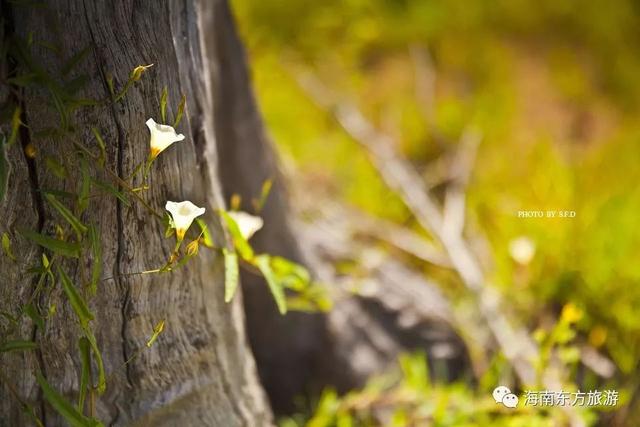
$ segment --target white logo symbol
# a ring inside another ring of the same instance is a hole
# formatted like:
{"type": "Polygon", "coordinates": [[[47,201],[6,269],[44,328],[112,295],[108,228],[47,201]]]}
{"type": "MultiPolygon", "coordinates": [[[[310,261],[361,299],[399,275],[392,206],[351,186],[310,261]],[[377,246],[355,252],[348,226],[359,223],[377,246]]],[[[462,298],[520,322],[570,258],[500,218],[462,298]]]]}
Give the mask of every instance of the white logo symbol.
{"type": "Polygon", "coordinates": [[[518,397],[514,394],[512,394],[510,388],[503,386],[498,386],[493,391],[492,395],[496,403],[502,403],[505,407],[512,408],[517,407],[518,401],[518,397]]]}

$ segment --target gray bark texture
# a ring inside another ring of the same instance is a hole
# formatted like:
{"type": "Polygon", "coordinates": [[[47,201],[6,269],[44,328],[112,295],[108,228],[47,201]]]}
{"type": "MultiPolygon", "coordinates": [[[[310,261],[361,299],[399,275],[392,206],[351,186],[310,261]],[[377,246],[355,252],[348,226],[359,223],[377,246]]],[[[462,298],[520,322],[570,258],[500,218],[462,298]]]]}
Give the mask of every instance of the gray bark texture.
{"type": "MultiPolygon", "coordinates": [[[[254,108],[248,89],[235,93],[234,86],[247,88],[245,64],[228,8],[224,0],[180,1],[108,1],[52,0],[43,8],[3,1],[4,37],[10,32],[25,39],[33,32],[33,55],[47,71],[59,70],[63,60],[89,46],[91,52],[70,73],[90,77],[80,96],[100,100],[108,97],[107,75],[112,75],[117,89],[125,84],[131,70],[138,65],[154,64],[119,103],[100,109],[99,114],[79,112],[80,138],[91,149],[98,150],[89,128],[96,125],[107,144],[107,166],[125,177],[148,154],[149,134],[144,122],[151,116],[158,121],[161,89],[168,86],[168,117],[173,117],[182,93],[188,99],[185,116],[177,130],[187,137],[159,156],[150,173],[151,188],[142,195],[156,211],[163,211],[166,200],[190,200],[207,209],[206,219],[219,246],[225,240],[215,209],[222,206],[224,190],[219,177],[219,163],[227,161],[218,155],[228,133],[243,137],[245,111],[229,114],[227,102],[254,108]],[[58,55],[42,45],[46,44],[63,47],[58,55]],[[228,71],[239,70],[239,76],[228,71]]],[[[96,317],[92,323],[109,378],[106,393],[96,400],[97,417],[109,425],[162,425],[259,426],[272,424],[271,413],[257,378],[254,361],[246,343],[241,293],[229,305],[223,302],[224,265],[218,252],[203,250],[186,267],[169,274],[128,275],[162,266],[172,251],[173,241],[164,237],[163,225],[134,200],[129,207],[112,196],[93,198],[82,219],[97,225],[103,242],[103,279],[90,305],[96,317]],[[165,318],[166,328],[152,348],[144,347],[156,323],[165,318]],[[138,354],[124,369],[124,361],[138,354]]],[[[38,150],[34,159],[28,159],[17,144],[6,151],[11,168],[7,194],[0,207],[4,214],[0,232],[10,235],[18,263],[0,257],[0,304],[3,311],[15,314],[30,296],[36,283],[26,269],[39,263],[42,251],[19,235],[19,227],[51,234],[60,218],[42,199],[41,189],[75,191],[73,180],[59,180],[43,165],[46,155],[61,162],[75,154],[70,141],[36,136],[38,131],[53,125],[58,118],[50,105],[45,104],[46,95],[27,88],[24,93],[24,122],[18,144],[32,144],[38,150]]],[[[0,368],[11,383],[0,381],[0,426],[24,426],[30,423],[8,388],[12,388],[35,407],[37,415],[48,426],[66,425],[64,421],[44,400],[32,374],[39,364],[49,383],[73,402],[78,391],[77,321],[59,285],[53,289],[50,301],[57,304],[57,313],[46,322],[45,330],[37,329],[24,315],[14,337],[38,342],[39,351],[0,353],[0,368]]],[[[87,266],[70,262],[63,265],[76,284],[82,283],[87,266]]],[[[11,64],[2,64],[3,79],[11,64]]],[[[251,170],[251,163],[245,163],[244,170],[251,170]]],[[[0,96],[10,96],[5,88],[0,96]]]]}

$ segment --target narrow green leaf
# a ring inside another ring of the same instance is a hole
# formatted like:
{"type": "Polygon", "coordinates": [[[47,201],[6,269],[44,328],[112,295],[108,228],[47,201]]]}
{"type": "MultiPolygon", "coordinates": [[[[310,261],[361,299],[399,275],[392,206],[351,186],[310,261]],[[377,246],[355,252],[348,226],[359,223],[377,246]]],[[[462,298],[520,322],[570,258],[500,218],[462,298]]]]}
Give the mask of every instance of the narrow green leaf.
{"type": "Polygon", "coordinates": [[[91,248],[92,260],[92,271],[90,287],[89,287],[91,295],[95,295],[97,291],[97,286],[100,280],[102,273],[102,248],[100,238],[98,231],[96,227],[92,225],[89,229],[89,236],[91,248]]]}
{"type": "Polygon", "coordinates": [[[37,326],[42,331],[44,331],[44,327],[45,327],[43,318],[40,315],[35,307],[31,302],[30,304],[28,304],[23,307],[23,311],[37,326]]]}
{"type": "Polygon", "coordinates": [[[250,261],[254,257],[254,253],[252,248],[248,242],[243,236],[241,232],[239,227],[233,218],[225,211],[221,209],[220,213],[226,224],[228,230],[231,235],[235,248],[239,255],[245,260],[250,261]]]}
{"type": "Polygon", "coordinates": [[[202,236],[202,240],[204,245],[209,248],[213,248],[214,244],[213,239],[209,230],[204,220],[197,218],[196,221],[201,230],[202,236]]]}
{"type": "Polygon", "coordinates": [[[98,383],[96,388],[99,394],[105,393],[106,385],[106,376],[102,356],[97,344],[97,341],[91,329],[87,326],[83,328],[85,335],[92,349],[93,354],[95,359],[98,370],[98,383]]]}
{"type": "Polygon", "coordinates": [[[160,101],[160,105],[161,119],[163,124],[167,123],[166,122],[166,107],[167,103],[168,91],[167,86],[164,86],[161,97],[160,101]]]}
{"type": "Polygon", "coordinates": [[[80,163],[81,179],[78,200],[78,208],[80,213],[84,212],[87,208],[89,204],[89,194],[91,185],[91,181],[89,173],[88,163],[84,157],[80,157],[80,163]]]}
{"type": "Polygon", "coordinates": [[[10,146],[14,144],[17,139],[19,128],[24,125],[21,119],[22,110],[20,106],[17,106],[14,110],[11,121],[11,132],[7,144],[10,146]]]}
{"type": "Polygon", "coordinates": [[[256,212],[260,212],[263,208],[270,193],[272,188],[273,182],[271,179],[266,179],[263,183],[261,190],[260,198],[257,200],[253,200],[253,204],[256,212]]]}
{"type": "Polygon", "coordinates": [[[18,231],[26,238],[43,247],[63,256],[68,257],[79,258],[81,250],[80,244],[56,239],[36,232],[31,230],[22,229],[18,231]]]}
{"type": "Polygon", "coordinates": [[[92,178],[92,182],[99,188],[113,195],[121,201],[125,206],[129,207],[130,203],[126,195],[120,191],[115,187],[106,182],[92,178]]]}
{"type": "Polygon", "coordinates": [[[54,107],[58,113],[60,117],[60,129],[68,129],[68,122],[69,124],[68,116],[68,112],[64,102],[58,89],[52,85],[49,85],[48,87],[51,98],[53,102],[54,107]]]}
{"type": "Polygon", "coordinates": [[[93,127],[92,130],[100,149],[100,153],[99,162],[101,166],[104,166],[106,159],[106,146],[104,141],[102,137],[97,128],[93,127]]]}
{"type": "Polygon", "coordinates": [[[173,126],[174,128],[177,127],[181,120],[183,116],[184,111],[186,104],[186,97],[187,96],[183,95],[180,102],[175,120],[173,126]]]}
{"type": "Polygon", "coordinates": [[[47,256],[43,252],[42,257],[42,264],[46,270],[47,269],[48,269],[50,265],[50,262],[47,256]]]}
{"type": "Polygon", "coordinates": [[[73,95],[86,85],[90,80],[89,75],[83,74],[69,81],[64,84],[64,89],[68,94],[73,95]]]}
{"type": "Polygon", "coordinates": [[[57,197],[62,198],[73,200],[78,198],[78,195],[76,193],[65,191],[52,189],[48,189],[42,188],[44,189],[39,189],[38,191],[44,194],[51,194],[57,197]]]}
{"type": "Polygon", "coordinates": [[[37,82],[39,76],[35,73],[26,73],[15,77],[9,78],[6,80],[8,84],[22,87],[26,87],[37,82]]]}
{"type": "Polygon", "coordinates": [[[84,298],[80,295],[68,276],[64,271],[64,270],[58,267],[57,270],[61,283],[69,301],[83,328],[87,328],[89,321],[95,319],[89,308],[84,298]]]}
{"type": "Polygon", "coordinates": [[[56,127],[46,127],[31,133],[32,139],[36,140],[52,138],[57,137],[63,137],[65,133],[56,127]]]}
{"type": "Polygon", "coordinates": [[[288,288],[298,291],[302,291],[307,288],[308,288],[311,283],[310,274],[306,268],[285,258],[277,256],[273,256],[271,259],[271,266],[274,273],[280,283],[287,288],[288,288]]]}
{"type": "Polygon", "coordinates": [[[80,62],[91,52],[90,46],[87,46],[86,48],[78,52],[71,57],[64,65],[61,70],[62,76],[65,76],[80,62]]]}
{"type": "Polygon", "coordinates": [[[60,394],[50,386],[40,372],[36,372],[36,379],[42,390],[44,397],[59,414],[73,427],[91,427],[102,426],[102,424],[96,420],[87,417],[82,414],[60,394]]]}
{"type": "Polygon", "coordinates": [[[165,325],[165,320],[161,320],[154,328],[154,330],[152,335],[148,341],[147,340],[146,346],[150,348],[154,343],[162,332],[163,332],[165,325]]]}
{"type": "Polygon", "coordinates": [[[11,248],[11,242],[8,233],[4,232],[2,236],[2,247],[4,252],[6,256],[10,258],[11,260],[16,261],[16,258],[11,248]]]}
{"type": "Polygon", "coordinates": [[[32,350],[37,348],[37,344],[33,341],[19,340],[10,341],[3,343],[0,347],[0,353],[2,352],[17,351],[32,350]]]}
{"type": "Polygon", "coordinates": [[[94,99],[84,98],[75,98],[73,99],[69,99],[65,100],[65,104],[70,112],[74,111],[82,107],[89,106],[94,106],[99,105],[100,101],[94,99]]]}
{"type": "Polygon", "coordinates": [[[225,302],[229,303],[232,299],[237,289],[239,281],[239,273],[238,258],[236,253],[225,248],[223,248],[224,261],[225,269],[225,302]]]}
{"type": "Polygon", "coordinates": [[[78,346],[80,354],[81,366],[81,370],[79,390],[78,403],[77,408],[80,413],[83,413],[84,404],[87,390],[89,389],[91,363],[90,356],[90,345],[89,340],[85,337],[81,337],[78,342],[78,346]]]}
{"type": "Polygon", "coordinates": [[[109,89],[110,94],[112,98],[115,98],[115,89],[112,75],[107,75],[106,78],[107,85],[109,89]]]}
{"type": "Polygon", "coordinates": [[[45,197],[49,203],[51,205],[57,210],[66,221],[70,224],[77,234],[79,238],[88,231],[87,227],[68,209],[68,208],[58,201],[56,197],[51,194],[45,194],[45,197]]]}
{"type": "Polygon", "coordinates": [[[262,273],[266,281],[273,296],[280,313],[283,314],[287,313],[286,299],[283,286],[278,281],[272,270],[271,266],[270,257],[264,254],[254,257],[254,263],[262,273]]]}
{"type": "Polygon", "coordinates": [[[35,411],[33,406],[28,404],[25,404],[23,408],[23,412],[30,418],[37,427],[44,427],[44,425],[40,419],[36,416],[35,411]]]}

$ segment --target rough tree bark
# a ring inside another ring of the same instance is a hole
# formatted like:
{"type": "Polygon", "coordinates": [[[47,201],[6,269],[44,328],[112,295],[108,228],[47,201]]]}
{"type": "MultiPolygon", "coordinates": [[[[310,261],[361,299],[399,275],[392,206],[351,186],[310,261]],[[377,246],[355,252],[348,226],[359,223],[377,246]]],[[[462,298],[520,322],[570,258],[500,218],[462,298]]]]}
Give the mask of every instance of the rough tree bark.
{"type": "MultiPolygon", "coordinates": [[[[135,202],[129,207],[112,197],[93,199],[83,218],[98,225],[103,243],[104,278],[90,306],[97,318],[92,322],[110,379],[106,393],[97,400],[97,416],[108,425],[169,425],[258,426],[271,424],[271,414],[256,377],[253,359],[246,343],[240,294],[227,306],[223,301],[223,270],[221,257],[212,251],[203,251],[185,268],[167,275],[126,275],[161,266],[171,252],[172,242],[164,237],[163,226],[135,202]],[[153,347],[142,352],[122,370],[121,365],[145,345],[153,325],[166,318],[166,329],[153,347]]],[[[218,176],[218,148],[216,138],[224,135],[220,128],[225,125],[225,106],[217,103],[227,83],[221,69],[245,66],[234,43],[226,35],[235,31],[224,0],[138,2],[131,0],[105,1],[51,0],[45,9],[3,1],[4,39],[16,35],[26,39],[32,31],[34,56],[46,70],[58,71],[63,60],[89,46],[91,52],[71,73],[91,77],[81,97],[99,99],[108,97],[107,75],[113,75],[116,87],[122,87],[134,66],[154,64],[123,100],[93,116],[79,113],[80,135],[87,145],[97,149],[89,129],[96,125],[107,143],[107,166],[125,176],[148,154],[148,131],[144,123],[149,116],[158,120],[161,89],[166,85],[169,90],[169,117],[173,115],[182,93],[187,97],[186,115],[178,129],[187,138],[160,156],[150,174],[151,189],[143,195],[156,210],[162,210],[166,200],[190,200],[207,208],[207,219],[219,244],[224,235],[213,209],[222,206],[223,191],[218,176]],[[63,48],[59,56],[42,46],[46,44],[63,48]]],[[[73,180],[59,180],[43,165],[45,155],[61,159],[74,155],[69,142],[35,135],[57,119],[42,99],[42,94],[26,89],[23,107],[25,125],[18,140],[23,147],[30,143],[38,150],[34,160],[27,158],[16,145],[7,150],[11,169],[7,194],[0,207],[4,214],[0,232],[10,234],[18,262],[0,257],[0,303],[2,310],[14,313],[26,302],[34,287],[32,277],[24,272],[39,261],[42,251],[18,235],[20,226],[52,235],[57,215],[42,200],[41,188],[74,191],[73,180]]],[[[44,331],[33,327],[32,321],[21,320],[18,337],[37,341],[40,351],[0,354],[0,368],[11,383],[0,381],[0,426],[28,425],[28,420],[8,389],[13,387],[24,399],[34,404],[38,416],[48,425],[65,425],[57,413],[45,402],[32,373],[39,365],[50,384],[73,401],[78,388],[77,324],[59,286],[54,289],[50,300],[57,305],[57,314],[47,321],[44,331]]],[[[81,283],[82,268],[71,263],[65,265],[75,283],[81,283]]],[[[1,64],[4,80],[11,64],[1,64]]],[[[0,95],[10,96],[5,87],[0,95]]],[[[250,96],[243,91],[238,97],[250,96]]]]}

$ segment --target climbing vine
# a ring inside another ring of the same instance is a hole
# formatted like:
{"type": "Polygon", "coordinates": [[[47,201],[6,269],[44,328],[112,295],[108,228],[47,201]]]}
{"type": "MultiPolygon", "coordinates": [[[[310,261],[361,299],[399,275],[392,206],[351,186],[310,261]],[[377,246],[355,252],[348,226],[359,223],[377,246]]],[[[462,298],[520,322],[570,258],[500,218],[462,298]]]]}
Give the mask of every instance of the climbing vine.
{"type": "MultiPolygon", "coordinates": [[[[47,229],[40,223],[38,229],[21,228],[5,231],[0,238],[5,262],[20,263],[27,258],[16,249],[15,240],[20,239],[40,248],[40,258],[24,274],[24,283],[33,283],[33,290],[22,306],[3,309],[0,342],[0,352],[42,351],[34,335],[30,337],[20,336],[19,323],[26,317],[40,334],[46,334],[47,324],[59,309],[50,299],[53,289],[61,288],[78,324],[76,340],[79,361],[77,400],[72,403],[46,381],[46,366],[39,366],[33,373],[45,399],[72,426],[92,426],[103,425],[96,417],[95,399],[106,391],[113,372],[106,372],[98,340],[95,335],[96,317],[91,308],[91,301],[101,292],[101,282],[115,278],[104,277],[102,230],[89,213],[90,201],[113,197],[126,210],[136,202],[148,212],[149,221],[159,221],[164,225],[166,239],[174,239],[173,249],[164,263],[133,274],[170,274],[185,266],[203,250],[220,252],[225,265],[224,300],[230,303],[238,287],[240,267],[264,277],[280,313],[285,314],[290,307],[308,310],[327,310],[330,303],[320,286],[314,283],[305,268],[284,258],[255,252],[248,240],[265,225],[259,214],[269,194],[271,181],[265,182],[262,192],[254,202],[255,214],[239,211],[239,196],[233,196],[230,210],[209,210],[188,200],[176,201],[167,200],[164,206],[155,206],[144,196],[153,185],[149,175],[161,153],[188,138],[176,131],[187,112],[185,95],[178,103],[174,120],[168,120],[167,107],[170,101],[167,87],[162,88],[157,116],[139,124],[149,128],[149,155],[129,172],[111,169],[106,158],[110,142],[91,119],[93,112],[122,103],[139,81],[161,64],[140,65],[130,71],[125,83],[119,88],[105,69],[108,94],[104,99],[83,99],[77,94],[91,79],[86,75],[70,77],[91,51],[89,47],[68,57],[58,70],[47,70],[32,54],[37,35],[30,34],[25,40],[13,35],[4,39],[0,50],[3,60],[11,67],[2,82],[10,95],[1,110],[0,159],[0,200],[4,199],[12,172],[7,159],[9,152],[22,150],[27,161],[42,165],[66,190],[35,188],[47,211],[56,214],[51,218],[47,217],[47,229]],[[56,126],[35,130],[25,118],[25,97],[28,92],[44,95],[43,105],[49,105],[56,118],[56,126]],[[73,155],[62,160],[41,152],[33,141],[42,139],[57,144],[67,144],[73,155]],[[215,246],[207,223],[218,220],[224,225],[228,239],[222,247],[215,246]]],[[[0,366],[0,378],[36,425],[43,425],[31,403],[22,397],[0,366]]],[[[153,346],[168,325],[163,318],[158,320],[142,349],[153,346]]],[[[55,46],[44,46],[59,56],[60,52],[55,46]]],[[[123,363],[129,364],[140,352],[136,353],[123,363]]],[[[44,222],[44,209],[40,209],[40,222],[44,222]]]]}

